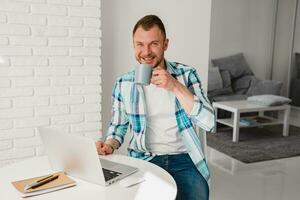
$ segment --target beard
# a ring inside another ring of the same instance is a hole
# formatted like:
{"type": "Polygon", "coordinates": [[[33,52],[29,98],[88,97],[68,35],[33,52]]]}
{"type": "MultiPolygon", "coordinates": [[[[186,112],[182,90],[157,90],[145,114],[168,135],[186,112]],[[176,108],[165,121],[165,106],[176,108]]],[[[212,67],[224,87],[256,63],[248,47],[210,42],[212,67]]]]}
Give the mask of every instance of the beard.
{"type": "MultiPolygon", "coordinates": [[[[154,63],[151,63],[153,68],[153,69],[157,67],[161,64],[162,64],[162,63],[164,59],[164,53],[162,53],[159,57],[155,56],[154,58],[155,62],[154,60],[154,63]],[[155,59],[156,57],[157,59],[156,61],[155,59]]],[[[142,64],[143,63],[148,63],[143,60],[143,57],[140,57],[136,56],[136,61],[137,59],[138,63],[142,64]]],[[[164,66],[160,66],[163,68],[164,68],[164,66]]]]}

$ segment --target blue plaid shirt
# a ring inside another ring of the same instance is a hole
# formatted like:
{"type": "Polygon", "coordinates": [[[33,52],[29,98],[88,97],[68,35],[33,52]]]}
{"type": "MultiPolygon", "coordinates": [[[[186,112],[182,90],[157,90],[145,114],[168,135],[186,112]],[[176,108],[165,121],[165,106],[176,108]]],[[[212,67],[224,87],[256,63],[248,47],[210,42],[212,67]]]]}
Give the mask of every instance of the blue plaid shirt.
{"type": "MultiPolygon", "coordinates": [[[[128,149],[129,156],[141,159],[148,160],[152,159],[155,155],[147,150],[145,143],[145,139],[147,118],[147,114],[146,105],[143,87],[134,83],[135,82],[134,78],[135,72],[133,70],[117,79],[113,89],[112,100],[113,98],[112,113],[112,119],[105,139],[117,139],[121,145],[124,141],[124,137],[129,127],[132,134],[128,149]]],[[[179,131],[189,155],[197,168],[204,178],[209,182],[210,176],[208,167],[201,147],[201,143],[195,131],[194,126],[195,125],[209,132],[214,128],[215,122],[215,118],[214,111],[210,102],[207,97],[203,92],[200,80],[195,69],[178,63],[166,61],[167,71],[175,78],[189,89],[194,94],[194,104],[190,115],[185,112],[177,98],[175,100],[175,113],[179,131]]]]}

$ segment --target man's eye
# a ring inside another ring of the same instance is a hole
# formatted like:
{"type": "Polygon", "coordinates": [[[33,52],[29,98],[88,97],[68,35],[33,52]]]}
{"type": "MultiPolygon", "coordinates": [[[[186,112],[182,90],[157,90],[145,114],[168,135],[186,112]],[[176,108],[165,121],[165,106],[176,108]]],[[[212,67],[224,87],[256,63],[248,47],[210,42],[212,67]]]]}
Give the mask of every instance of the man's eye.
{"type": "Polygon", "coordinates": [[[158,46],[160,44],[158,43],[152,43],[152,46],[158,46]]]}
{"type": "Polygon", "coordinates": [[[144,46],[140,43],[137,43],[136,45],[137,47],[141,47],[144,46]]]}

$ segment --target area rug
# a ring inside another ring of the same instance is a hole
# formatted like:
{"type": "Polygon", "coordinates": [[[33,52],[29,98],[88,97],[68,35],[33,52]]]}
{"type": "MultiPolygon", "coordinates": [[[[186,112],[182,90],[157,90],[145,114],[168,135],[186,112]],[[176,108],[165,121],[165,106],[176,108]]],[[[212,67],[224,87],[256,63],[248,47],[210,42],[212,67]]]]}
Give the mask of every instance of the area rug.
{"type": "Polygon", "coordinates": [[[289,137],[282,137],[282,125],[277,125],[275,126],[270,126],[262,128],[244,128],[240,129],[240,137],[239,142],[232,142],[232,129],[224,129],[220,128],[217,133],[211,133],[207,134],[207,144],[211,147],[215,149],[236,159],[245,163],[250,163],[270,160],[291,157],[296,156],[300,156],[300,127],[290,126],[289,131],[289,137]]]}

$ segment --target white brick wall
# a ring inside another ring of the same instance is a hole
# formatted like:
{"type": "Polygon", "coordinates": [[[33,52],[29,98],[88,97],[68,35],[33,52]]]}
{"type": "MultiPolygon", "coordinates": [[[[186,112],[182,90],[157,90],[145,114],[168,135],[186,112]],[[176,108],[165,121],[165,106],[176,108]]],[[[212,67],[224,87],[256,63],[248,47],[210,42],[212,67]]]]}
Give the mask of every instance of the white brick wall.
{"type": "Polygon", "coordinates": [[[100,0],[0,0],[0,167],[29,157],[43,155],[44,151],[41,140],[35,128],[41,126],[53,127],[69,132],[95,138],[101,136],[101,76],[101,41],[100,0]]]}

